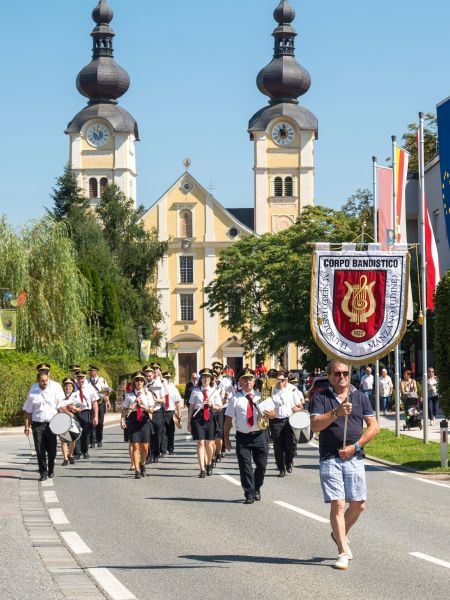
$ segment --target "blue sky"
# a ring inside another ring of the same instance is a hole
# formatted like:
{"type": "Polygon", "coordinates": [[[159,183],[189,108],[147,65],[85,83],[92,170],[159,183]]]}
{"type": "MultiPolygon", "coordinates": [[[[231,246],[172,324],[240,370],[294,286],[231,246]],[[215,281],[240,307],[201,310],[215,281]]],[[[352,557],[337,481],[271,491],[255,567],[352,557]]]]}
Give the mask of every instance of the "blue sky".
{"type": "MultiPolygon", "coordinates": [[[[259,70],[271,60],[273,44],[271,34],[275,26],[272,13],[279,0],[170,0],[109,0],[115,12],[115,58],[131,75],[131,90],[119,101],[139,122],[141,141],[138,145],[138,201],[148,208],[183,171],[182,159],[191,157],[193,174],[227,207],[253,206],[252,146],[247,135],[248,119],[268,101],[256,88],[255,79],[259,70]]],[[[319,118],[319,139],[316,145],[316,203],[339,208],[358,187],[371,187],[371,155],[377,155],[381,161],[390,154],[390,135],[401,135],[420,110],[434,112],[436,103],[450,95],[449,44],[450,1],[446,0],[381,0],[370,2],[359,0],[290,0],[296,10],[297,60],[311,72],[312,88],[300,101],[319,118]]],[[[63,132],[68,122],[86,103],[75,89],[75,78],[80,69],[90,61],[92,20],[90,14],[97,0],[23,0],[2,3],[0,41],[2,89],[0,108],[3,136],[1,162],[3,167],[0,209],[16,227],[44,214],[44,206],[50,206],[49,192],[68,159],[68,139],[63,132]]]]}

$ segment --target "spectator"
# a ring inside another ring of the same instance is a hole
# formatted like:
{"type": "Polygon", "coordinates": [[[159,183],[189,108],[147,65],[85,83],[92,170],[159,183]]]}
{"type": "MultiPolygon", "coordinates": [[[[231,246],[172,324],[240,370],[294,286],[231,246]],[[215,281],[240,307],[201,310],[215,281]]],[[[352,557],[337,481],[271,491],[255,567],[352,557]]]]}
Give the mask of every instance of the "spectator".
{"type": "Polygon", "coordinates": [[[434,368],[429,367],[427,373],[428,373],[427,378],[428,400],[428,410],[430,422],[430,425],[434,425],[438,410],[439,410],[439,398],[437,390],[438,381],[435,375],[434,368]]]}
{"type": "Polygon", "coordinates": [[[387,416],[387,411],[390,401],[393,390],[393,385],[391,377],[389,376],[386,368],[382,368],[379,380],[379,391],[381,404],[384,416],[387,416]]]}
{"type": "Polygon", "coordinates": [[[403,378],[400,383],[401,393],[402,398],[407,396],[411,397],[415,394],[416,398],[418,398],[417,393],[417,385],[416,381],[412,378],[412,374],[411,370],[405,370],[403,374],[403,378]]]}
{"type": "Polygon", "coordinates": [[[192,391],[197,384],[198,380],[198,374],[194,371],[191,376],[191,380],[187,383],[185,390],[184,397],[184,403],[185,407],[189,407],[189,401],[192,391]]]}
{"type": "Polygon", "coordinates": [[[361,381],[360,388],[370,402],[373,410],[374,408],[374,377],[372,373],[372,368],[368,366],[365,370],[365,374],[361,376],[361,381]]]}

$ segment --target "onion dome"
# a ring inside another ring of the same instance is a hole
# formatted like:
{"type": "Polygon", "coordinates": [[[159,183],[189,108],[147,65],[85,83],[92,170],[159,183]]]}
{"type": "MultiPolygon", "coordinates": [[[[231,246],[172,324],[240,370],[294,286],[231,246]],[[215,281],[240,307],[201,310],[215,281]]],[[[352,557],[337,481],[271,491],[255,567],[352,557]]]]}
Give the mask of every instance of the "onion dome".
{"type": "Polygon", "coordinates": [[[272,62],[261,70],[257,78],[257,85],[260,91],[270,98],[270,104],[285,103],[298,103],[297,98],[309,90],[311,83],[309,72],[297,62],[295,56],[295,46],[294,41],[297,34],[290,24],[295,19],[295,12],[287,0],[281,0],[274,12],[274,17],[278,24],[272,35],[275,39],[274,56],[272,62]]]}
{"type": "Polygon", "coordinates": [[[89,99],[89,104],[106,103],[114,103],[129,89],[130,81],[128,73],[113,60],[113,39],[115,35],[109,24],[113,17],[113,12],[107,0],[99,0],[98,4],[91,14],[96,26],[91,34],[93,41],[93,55],[91,63],[82,69],[78,76],[76,84],[79,92],[89,99]]]}

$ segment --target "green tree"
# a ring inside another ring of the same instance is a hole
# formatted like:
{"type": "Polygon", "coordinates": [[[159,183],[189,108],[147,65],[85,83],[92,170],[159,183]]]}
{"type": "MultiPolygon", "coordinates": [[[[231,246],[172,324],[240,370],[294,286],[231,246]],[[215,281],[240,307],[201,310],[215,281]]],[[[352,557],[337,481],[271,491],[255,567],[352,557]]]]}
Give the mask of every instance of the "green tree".
{"type": "Polygon", "coordinates": [[[368,189],[358,189],[353,195],[349,197],[347,201],[341,208],[342,212],[349,217],[355,219],[358,223],[354,225],[359,228],[360,232],[364,231],[365,241],[374,239],[374,227],[373,229],[374,212],[373,193],[368,189]]]}
{"type": "Polygon", "coordinates": [[[73,212],[77,213],[81,210],[87,209],[89,205],[88,201],[85,197],[82,190],[78,185],[77,178],[75,172],[71,169],[69,165],[66,165],[63,175],[57,178],[57,183],[52,192],[51,197],[53,201],[53,209],[48,211],[52,215],[55,220],[60,221],[73,212]]]}
{"type": "Polygon", "coordinates": [[[440,404],[446,418],[450,420],[450,313],[450,271],[447,271],[437,286],[435,297],[435,314],[434,341],[435,363],[438,381],[438,385],[440,400],[440,404]]]}
{"type": "MultiPolygon", "coordinates": [[[[432,113],[426,113],[424,117],[424,145],[425,163],[426,163],[433,159],[439,152],[437,124],[437,117],[432,113]]],[[[409,166],[409,171],[418,171],[418,159],[416,135],[419,124],[417,123],[412,123],[407,126],[407,132],[402,135],[404,149],[408,151],[410,155],[409,166]]]]}
{"type": "Polygon", "coordinates": [[[247,351],[264,355],[274,354],[283,350],[291,341],[306,349],[315,348],[310,329],[309,313],[310,309],[311,257],[313,242],[320,241],[344,242],[352,241],[359,235],[358,220],[342,212],[318,206],[305,208],[295,225],[286,230],[274,235],[267,234],[261,237],[252,236],[245,238],[223,251],[218,262],[214,281],[206,288],[207,298],[205,305],[211,314],[218,314],[223,325],[241,337],[247,351]]]}

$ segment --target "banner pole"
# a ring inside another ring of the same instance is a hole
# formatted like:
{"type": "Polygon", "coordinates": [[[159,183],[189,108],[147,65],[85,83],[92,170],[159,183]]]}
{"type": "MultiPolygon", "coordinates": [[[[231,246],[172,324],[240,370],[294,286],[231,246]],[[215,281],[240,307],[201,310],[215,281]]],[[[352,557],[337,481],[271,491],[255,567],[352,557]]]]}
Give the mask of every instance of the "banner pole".
{"type": "MultiPolygon", "coordinates": [[[[400,437],[400,368],[399,349],[399,345],[397,344],[394,351],[395,369],[395,429],[396,437],[400,437]]],[[[396,136],[392,136],[392,148],[393,188],[392,192],[393,204],[393,242],[395,245],[397,238],[397,215],[396,206],[397,198],[396,165],[396,136]]]]}
{"type": "MultiPolygon", "coordinates": [[[[373,203],[374,201],[373,217],[374,239],[375,243],[379,242],[378,237],[378,199],[377,192],[378,194],[377,183],[377,156],[372,156],[373,170],[373,203]]],[[[379,421],[380,415],[380,405],[379,382],[380,361],[377,359],[375,362],[374,385],[375,412],[377,421],[379,421]]]]}
{"type": "MultiPolygon", "coordinates": [[[[345,416],[344,427],[343,446],[343,450],[345,448],[347,441],[348,418],[348,415],[345,416]]],[[[349,377],[346,402],[349,402],[350,398],[351,374],[352,376],[352,365],[349,365],[349,377]]]]}
{"type": "Polygon", "coordinates": [[[425,165],[424,154],[424,112],[419,112],[419,142],[418,147],[419,161],[419,190],[420,230],[419,235],[421,254],[421,285],[423,320],[422,329],[422,386],[423,408],[423,441],[425,444],[429,442],[428,417],[428,394],[427,371],[427,277],[426,247],[425,230],[425,190],[424,169],[425,165]]]}

